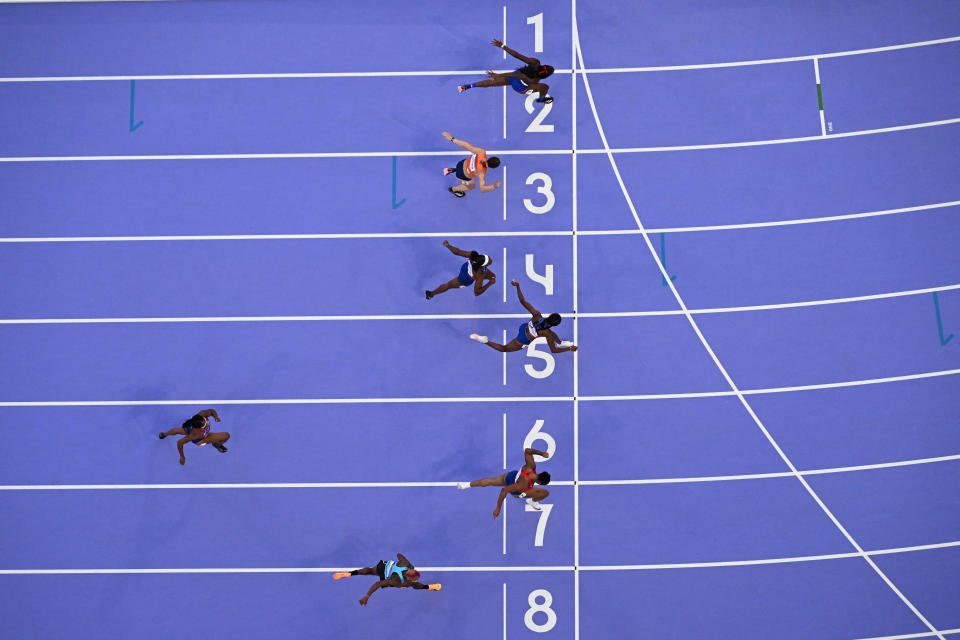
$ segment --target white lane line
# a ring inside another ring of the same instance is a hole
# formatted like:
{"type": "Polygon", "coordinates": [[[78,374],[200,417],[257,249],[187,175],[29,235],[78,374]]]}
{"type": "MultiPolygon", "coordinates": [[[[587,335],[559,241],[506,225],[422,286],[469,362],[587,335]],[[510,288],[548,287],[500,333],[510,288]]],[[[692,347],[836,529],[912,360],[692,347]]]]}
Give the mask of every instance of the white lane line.
{"type": "MultiPolygon", "coordinates": [[[[421,571],[457,573],[488,572],[529,572],[620,571],[705,568],[791,563],[859,557],[860,553],[847,553],[751,560],[688,563],[632,565],[585,565],[576,567],[571,565],[523,566],[476,566],[418,567],[421,571]]],[[[252,568],[140,568],[104,569],[1,569],[0,575],[36,575],[117,574],[193,574],[212,573],[217,574],[240,573],[331,573],[348,570],[350,567],[285,567],[277,568],[256,567],[252,568]]],[[[947,548],[960,546],[960,541],[877,550],[862,552],[866,556],[906,553],[932,549],[947,548]]]]}
{"type": "MultiPolygon", "coordinates": [[[[5,237],[0,237],[0,243],[88,242],[163,241],[261,240],[346,239],[469,237],[556,236],[571,236],[573,231],[547,230],[546,231],[420,232],[348,233],[286,234],[182,235],[146,236],[5,237]]],[[[647,229],[647,233],[669,233],[734,230],[839,221],[907,213],[927,211],[960,205],[960,199],[938,203],[852,214],[760,222],[699,226],[658,228],[647,229]]],[[[610,230],[577,230],[577,234],[585,236],[628,235],[642,235],[637,228],[610,230]]]]}
{"type": "Polygon", "coordinates": [[[502,585],[502,618],[503,636],[503,640],[507,640],[507,606],[506,608],[507,596],[506,592],[507,590],[507,585],[505,581],[502,585]]]}
{"type": "MultiPolygon", "coordinates": [[[[68,318],[0,319],[0,325],[35,324],[161,323],[215,322],[360,321],[400,320],[517,319],[527,318],[529,314],[442,314],[326,316],[257,316],[114,318],[68,318]]],[[[691,314],[698,315],[810,307],[904,297],[960,289],[960,284],[928,288],[841,298],[737,307],[693,309],[687,310],[691,314]]],[[[685,315],[683,310],[661,310],[659,311],[566,313],[575,319],[619,318],[685,315]]],[[[504,290],[504,303],[507,292],[504,290]]]]}
{"type": "MultiPolygon", "coordinates": [[[[861,545],[855,540],[802,475],[798,471],[796,467],[767,429],[717,356],[698,325],[693,315],[688,312],[686,305],[660,258],[648,234],[644,233],[643,238],[680,308],[685,311],[688,322],[719,371],[744,408],[783,461],[792,472],[811,497],[862,558],[926,627],[939,635],[938,631],[865,552],[861,545]]],[[[608,152],[610,148],[594,101],[587,74],[583,74],[583,80],[588,99],[602,144],[608,151],[607,156],[626,202],[639,229],[645,230],[637,213],[632,199],[624,183],[614,156],[608,152]]],[[[584,67],[582,49],[579,39],[577,22],[574,20],[573,28],[577,38],[577,52],[580,66],[584,67]]]]}
{"type": "MultiPolygon", "coordinates": [[[[0,491],[40,491],[135,490],[202,489],[272,489],[409,488],[447,488],[456,486],[457,482],[314,482],[310,483],[214,483],[116,484],[0,485],[0,491]]],[[[792,472],[768,473],[703,477],[608,480],[583,480],[576,477],[574,481],[552,480],[550,484],[558,486],[624,486],[654,484],[673,484],[746,480],[792,477],[792,472]]],[[[800,476],[821,475],[910,466],[960,460],[960,454],[932,458],[916,459],[856,466],[828,468],[800,471],[800,476]]],[[[503,469],[506,470],[506,414],[504,413],[504,434],[503,469]]]]}
{"type": "MultiPolygon", "coordinates": [[[[748,147],[828,140],[903,131],[954,124],[960,122],[960,118],[954,118],[936,121],[932,121],[874,129],[835,133],[825,137],[818,135],[779,139],[772,139],[740,142],[691,145],[647,147],[611,148],[609,153],[614,154],[658,152],[714,149],[748,147]]],[[[582,149],[577,153],[596,154],[603,154],[607,152],[602,149],[582,149]]]]}
{"type": "MultiPolygon", "coordinates": [[[[335,152],[240,154],[201,154],[145,155],[79,156],[44,156],[0,157],[0,162],[15,162],[19,163],[38,162],[115,161],[157,160],[199,160],[336,158],[456,156],[463,152],[447,151],[387,151],[383,152],[335,152]]],[[[866,130],[837,133],[824,137],[819,135],[779,139],[771,139],[740,142],[691,145],[597,149],[576,149],[579,154],[621,154],[697,150],[761,146],[813,141],[832,140],[843,138],[903,131],[960,123],[960,118],[955,118],[866,130]]],[[[487,153],[499,155],[533,156],[540,155],[572,155],[571,149],[547,149],[527,150],[492,150],[487,153]]]]}
{"type": "MultiPolygon", "coordinates": [[[[382,71],[358,72],[279,73],[213,74],[122,75],[1,77],[0,82],[63,82],[86,81],[167,80],[306,78],[367,77],[483,75],[486,70],[435,70],[431,71],[382,71]]],[[[812,60],[816,58],[831,58],[866,54],[937,45],[960,41],[960,36],[864,49],[790,57],[716,63],[643,67],[625,67],[586,69],[580,68],[577,72],[583,74],[629,73],[719,68],[762,65],[812,60]]],[[[98,0],[17,0],[24,3],[41,2],[94,2],[98,0]]],[[[570,74],[572,69],[556,69],[554,74],[570,74]]],[[[164,1],[160,0],[104,0],[109,1],[164,1]]],[[[505,69],[500,72],[509,72],[513,69],[505,69]]]]}
{"type": "MultiPolygon", "coordinates": [[[[63,82],[128,81],[132,80],[143,81],[217,80],[250,80],[295,79],[350,78],[422,77],[451,76],[484,76],[487,70],[442,70],[418,71],[378,71],[258,73],[212,74],[158,74],[82,76],[48,76],[0,77],[0,83],[63,82]]],[[[559,75],[570,74],[570,69],[555,69],[554,73],[559,75]]],[[[498,73],[510,73],[513,69],[493,69],[498,73]]]]}
{"type": "Polygon", "coordinates": [[[960,36],[864,49],[800,56],[743,61],[701,64],[641,67],[602,68],[592,69],[580,68],[577,73],[586,74],[625,73],[705,69],[760,65],[804,61],[820,58],[831,58],[866,54],[951,43],[960,41],[960,36]]]}
{"type": "MultiPolygon", "coordinates": [[[[668,478],[631,479],[619,480],[580,480],[579,484],[587,486],[615,486],[686,483],[731,481],[791,477],[795,475],[791,472],[780,472],[717,476],[703,476],[668,478]]],[[[929,458],[917,459],[854,466],[801,470],[800,475],[808,476],[891,468],[960,460],[960,454],[929,458]]]]}
{"type": "Polygon", "coordinates": [[[506,221],[507,219],[507,197],[506,193],[507,185],[507,166],[503,164],[502,169],[502,178],[501,182],[503,215],[503,220],[506,221]]]}
{"type": "MultiPolygon", "coordinates": [[[[503,386],[507,386],[507,367],[506,352],[502,352],[502,382],[503,386]]],[[[506,330],[502,330],[502,340],[501,344],[505,345],[507,343],[506,338],[507,337],[506,330]]]]}
{"type": "MultiPolygon", "coordinates": [[[[392,398],[303,398],[281,399],[208,399],[164,400],[28,401],[0,401],[0,407],[106,406],[171,406],[219,404],[224,405],[339,404],[467,403],[500,402],[573,402],[573,396],[492,396],[488,397],[402,397],[392,398]]],[[[960,368],[899,376],[799,386],[738,390],[741,395],[754,395],[851,387],[923,379],[960,374],[960,368]]],[[[577,401],[655,400],[724,397],[737,395],[733,390],[722,391],[612,396],[578,396],[577,401]]]]}
{"type": "Polygon", "coordinates": [[[508,247],[504,246],[502,254],[502,269],[501,273],[502,283],[502,302],[506,304],[507,298],[507,248],[508,247]]]}
{"type": "MultiPolygon", "coordinates": [[[[910,640],[920,638],[925,638],[934,637],[938,634],[931,632],[927,632],[923,633],[919,633],[902,635],[878,636],[880,637],[860,638],[856,640],[910,640]]],[[[940,630],[940,634],[945,635],[951,635],[960,633],[960,628],[956,629],[940,630]]]]}

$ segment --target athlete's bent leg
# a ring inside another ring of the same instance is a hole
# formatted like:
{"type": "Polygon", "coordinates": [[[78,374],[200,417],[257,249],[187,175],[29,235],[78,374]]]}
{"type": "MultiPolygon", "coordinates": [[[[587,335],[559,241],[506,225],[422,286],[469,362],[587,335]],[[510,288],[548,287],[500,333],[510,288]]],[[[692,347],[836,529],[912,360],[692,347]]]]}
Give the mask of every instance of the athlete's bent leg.
{"type": "Polygon", "coordinates": [[[486,343],[487,345],[496,350],[502,352],[512,352],[517,351],[522,349],[523,347],[515,337],[513,340],[505,345],[501,345],[497,343],[488,340],[486,343]]]}
{"type": "Polygon", "coordinates": [[[505,473],[498,476],[480,479],[470,482],[470,487],[479,487],[502,486],[506,486],[506,473],[505,473]]]}
{"type": "Polygon", "coordinates": [[[544,500],[549,495],[549,491],[545,489],[532,487],[532,488],[526,490],[525,492],[528,497],[537,502],[544,500]]]}
{"type": "Polygon", "coordinates": [[[174,428],[164,432],[159,433],[159,438],[163,439],[169,436],[176,435],[185,435],[186,431],[182,428],[174,428]]]}
{"type": "Polygon", "coordinates": [[[428,291],[428,299],[436,295],[455,288],[459,288],[463,286],[460,282],[458,278],[455,278],[443,284],[442,284],[432,291],[428,291]]]}
{"type": "Polygon", "coordinates": [[[451,188],[451,191],[458,192],[466,192],[471,190],[475,188],[476,184],[475,180],[471,179],[470,181],[465,183],[461,181],[461,184],[451,188]]]}

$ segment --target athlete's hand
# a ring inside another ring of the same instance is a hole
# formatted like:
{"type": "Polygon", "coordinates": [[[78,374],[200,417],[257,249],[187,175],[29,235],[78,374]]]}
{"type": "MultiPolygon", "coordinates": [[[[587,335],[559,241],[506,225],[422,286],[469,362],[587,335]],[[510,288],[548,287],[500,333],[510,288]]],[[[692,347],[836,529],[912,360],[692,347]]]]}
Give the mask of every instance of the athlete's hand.
{"type": "Polygon", "coordinates": [[[578,350],[578,347],[574,345],[570,347],[570,351],[575,352],[578,350]]]}
{"type": "Polygon", "coordinates": [[[502,41],[498,39],[493,39],[495,40],[492,40],[491,44],[496,47],[501,48],[503,47],[503,43],[502,41]]]}
{"type": "Polygon", "coordinates": [[[215,417],[215,421],[218,423],[222,421],[221,420],[219,417],[215,417]]]}
{"type": "Polygon", "coordinates": [[[499,506],[494,510],[493,515],[493,517],[494,519],[498,518],[500,512],[500,508],[499,506]]]}
{"type": "Polygon", "coordinates": [[[491,284],[496,282],[496,275],[491,273],[488,278],[491,283],[491,284]]]}
{"type": "Polygon", "coordinates": [[[443,246],[447,248],[451,247],[450,246],[450,243],[446,240],[443,241],[443,246]]]}
{"type": "Polygon", "coordinates": [[[442,136],[448,140],[448,141],[452,141],[453,137],[450,133],[446,131],[442,131],[442,136]]]}
{"type": "Polygon", "coordinates": [[[501,184],[499,180],[495,181],[495,182],[493,186],[495,190],[501,186],[501,184]]]}
{"type": "Polygon", "coordinates": [[[514,280],[511,280],[511,285],[516,286],[514,287],[519,287],[519,285],[518,281],[514,280]]]}
{"type": "Polygon", "coordinates": [[[180,465],[185,465],[185,456],[182,454],[181,453],[179,461],[180,465]]]}
{"type": "Polygon", "coordinates": [[[368,596],[365,596],[359,600],[359,604],[362,606],[367,606],[368,596]]]}
{"type": "Polygon", "coordinates": [[[491,78],[496,79],[500,76],[498,74],[491,70],[488,70],[484,73],[491,78]]]}

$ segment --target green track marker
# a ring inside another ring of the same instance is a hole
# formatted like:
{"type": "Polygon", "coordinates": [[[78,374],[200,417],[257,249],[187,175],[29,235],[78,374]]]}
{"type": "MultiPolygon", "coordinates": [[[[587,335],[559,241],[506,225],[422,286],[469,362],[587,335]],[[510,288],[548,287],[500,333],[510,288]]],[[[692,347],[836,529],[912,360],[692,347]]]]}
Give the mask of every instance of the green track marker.
{"type": "Polygon", "coordinates": [[[817,86],[818,102],[819,110],[823,112],[822,92],[821,88],[821,84],[818,83],[817,86]]]}

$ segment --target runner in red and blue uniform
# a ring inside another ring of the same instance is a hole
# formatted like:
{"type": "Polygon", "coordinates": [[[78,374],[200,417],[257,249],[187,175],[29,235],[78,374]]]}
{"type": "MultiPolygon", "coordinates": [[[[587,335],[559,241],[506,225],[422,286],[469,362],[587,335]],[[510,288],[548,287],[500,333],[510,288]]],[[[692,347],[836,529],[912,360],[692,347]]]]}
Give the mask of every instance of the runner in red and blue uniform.
{"type": "Polygon", "coordinates": [[[337,580],[358,575],[377,575],[379,579],[358,602],[365,607],[369,598],[377,589],[392,587],[398,588],[409,587],[420,590],[441,590],[441,583],[427,584],[419,582],[421,575],[404,555],[397,552],[397,561],[379,561],[375,567],[368,567],[348,572],[336,572],[333,577],[337,580]]]}
{"type": "Polygon", "coordinates": [[[183,423],[182,427],[159,433],[160,439],[175,435],[183,435],[184,437],[177,441],[177,445],[180,456],[180,464],[185,465],[185,456],[183,450],[183,445],[192,441],[196,446],[203,446],[207,444],[212,444],[214,448],[223,453],[227,452],[227,448],[223,445],[230,437],[229,432],[211,432],[212,419],[219,423],[221,420],[215,409],[207,409],[199,412],[183,423]]]}
{"type": "Polygon", "coordinates": [[[525,66],[517,69],[510,73],[496,73],[492,71],[486,72],[490,79],[458,86],[458,89],[461,93],[471,88],[478,87],[493,87],[510,85],[517,93],[525,94],[531,92],[538,93],[540,97],[535,100],[540,103],[552,103],[554,98],[547,95],[549,86],[541,81],[554,73],[554,67],[547,65],[542,65],[538,59],[527,57],[506,46],[499,39],[494,39],[491,44],[502,49],[514,57],[524,62],[525,66]]]}
{"type": "Polygon", "coordinates": [[[525,499],[526,503],[537,510],[541,510],[539,503],[549,495],[549,490],[534,487],[534,484],[547,485],[550,481],[550,475],[547,471],[537,473],[534,455],[538,455],[544,458],[549,458],[549,453],[530,448],[525,448],[524,453],[524,465],[518,470],[513,470],[498,476],[480,479],[468,483],[464,482],[457,482],[457,488],[463,490],[473,487],[484,487],[497,486],[502,487],[498,499],[496,508],[493,513],[494,518],[498,518],[503,502],[508,494],[512,495],[520,499],[525,499]]]}
{"type": "Polygon", "coordinates": [[[472,285],[475,297],[481,295],[496,282],[496,275],[488,267],[493,261],[491,257],[474,251],[468,252],[453,246],[446,239],[442,244],[455,255],[469,259],[463,264],[457,277],[441,285],[435,289],[426,291],[426,299],[429,300],[436,295],[454,288],[460,288],[472,285]]]}

